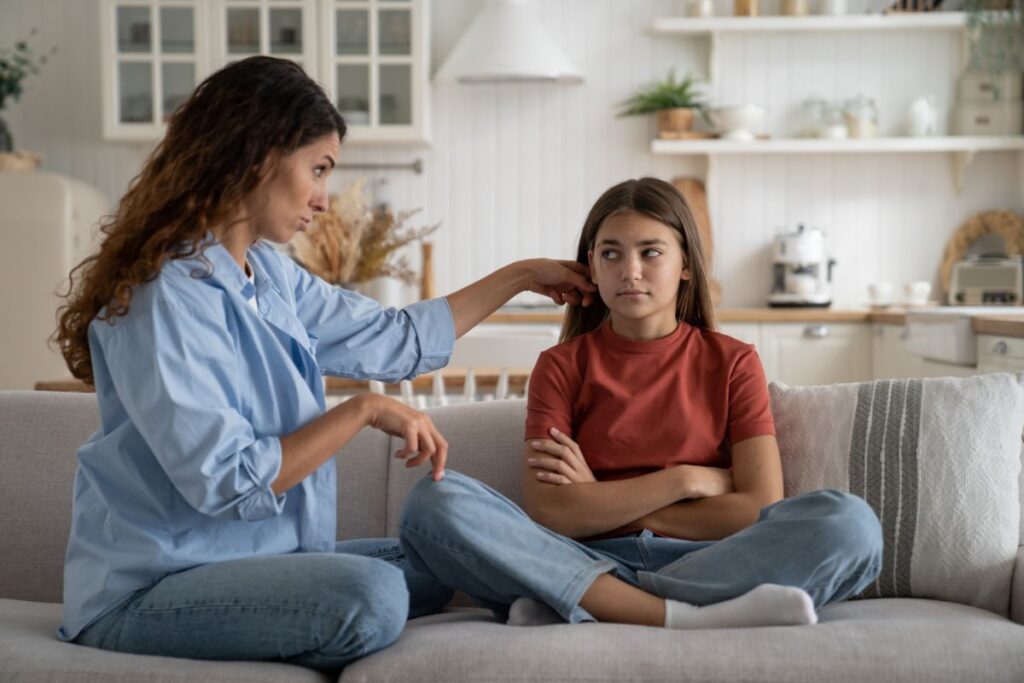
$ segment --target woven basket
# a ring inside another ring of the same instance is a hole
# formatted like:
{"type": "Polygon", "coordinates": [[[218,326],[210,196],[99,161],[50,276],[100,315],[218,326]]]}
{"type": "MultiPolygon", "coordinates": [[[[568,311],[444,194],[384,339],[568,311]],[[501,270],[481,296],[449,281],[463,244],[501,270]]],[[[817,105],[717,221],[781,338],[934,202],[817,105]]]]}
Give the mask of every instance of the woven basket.
{"type": "Polygon", "coordinates": [[[25,151],[19,151],[11,153],[0,153],[0,171],[32,171],[39,167],[42,158],[36,153],[25,151]]]}

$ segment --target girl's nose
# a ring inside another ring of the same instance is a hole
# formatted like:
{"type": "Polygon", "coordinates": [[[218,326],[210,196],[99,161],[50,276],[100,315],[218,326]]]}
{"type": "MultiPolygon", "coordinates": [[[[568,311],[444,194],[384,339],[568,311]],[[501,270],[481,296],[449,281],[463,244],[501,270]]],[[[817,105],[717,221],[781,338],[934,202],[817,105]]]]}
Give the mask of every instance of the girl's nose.
{"type": "Polygon", "coordinates": [[[622,275],[624,280],[639,280],[641,275],[642,266],[641,259],[636,255],[628,255],[624,258],[622,275]]]}

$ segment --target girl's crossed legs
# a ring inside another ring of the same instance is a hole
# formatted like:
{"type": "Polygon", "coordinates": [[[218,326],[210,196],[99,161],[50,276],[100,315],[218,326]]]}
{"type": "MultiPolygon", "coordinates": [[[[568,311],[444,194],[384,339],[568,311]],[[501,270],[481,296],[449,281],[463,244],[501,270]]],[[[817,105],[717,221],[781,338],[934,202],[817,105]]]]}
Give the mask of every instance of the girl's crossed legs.
{"type": "MultiPolygon", "coordinates": [[[[650,532],[628,537],[582,543],[559,535],[533,522],[517,505],[482,483],[448,469],[446,478],[438,483],[424,479],[412,490],[401,519],[401,542],[411,564],[420,571],[464,592],[503,616],[519,597],[546,603],[567,622],[602,620],[654,624],[653,620],[608,615],[595,605],[593,588],[612,589],[617,596],[642,603],[654,596],[697,606],[716,605],[747,594],[765,583],[804,590],[817,607],[855,595],[877,577],[881,562],[881,533],[877,517],[865,502],[854,496],[827,489],[784,500],[763,509],[757,523],[721,541],[694,542],[653,536],[650,532]]],[[[768,619],[757,623],[791,623],[768,619]]]]}

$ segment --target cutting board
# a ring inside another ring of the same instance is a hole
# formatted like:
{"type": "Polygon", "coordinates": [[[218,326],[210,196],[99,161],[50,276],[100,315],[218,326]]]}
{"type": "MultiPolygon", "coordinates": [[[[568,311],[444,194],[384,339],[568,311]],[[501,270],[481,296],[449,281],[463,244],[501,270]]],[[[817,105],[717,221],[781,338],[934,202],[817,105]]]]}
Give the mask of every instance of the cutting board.
{"type": "Polygon", "coordinates": [[[680,177],[673,180],[672,183],[687,202],[696,221],[700,237],[703,257],[709,285],[712,304],[717,306],[721,299],[721,288],[719,282],[710,276],[713,271],[713,238],[704,183],[700,179],[694,178],[680,177]]]}

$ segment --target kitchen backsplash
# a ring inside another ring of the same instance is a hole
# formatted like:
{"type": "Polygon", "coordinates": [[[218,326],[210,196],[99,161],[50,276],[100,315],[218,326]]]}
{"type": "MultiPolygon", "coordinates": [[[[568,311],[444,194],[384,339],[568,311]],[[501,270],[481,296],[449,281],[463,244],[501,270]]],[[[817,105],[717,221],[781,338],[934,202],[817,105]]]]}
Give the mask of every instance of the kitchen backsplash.
{"type": "MultiPolygon", "coordinates": [[[[534,0],[545,26],[585,77],[583,86],[462,86],[435,84],[432,90],[432,146],[425,148],[343,147],[342,162],[404,162],[422,158],[425,173],[388,172],[382,194],[397,208],[423,207],[423,222],[443,221],[435,239],[434,270],[438,292],[454,289],[514,258],[538,255],[569,257],[587,210],[602,190],[626,177],[702,175],[708,170],[705,157],[654,156],[649,151],[654,123],[643,117],[615,118],[616,105],[640,85],[664,76],[671,68],[703,74],[707,69],[707,38],[651,36],[649,28],[654,17],[685,15],[686,1],[668,0],[534,0]]],[[[777,228],[793,229],[798,222],[824,227],[836,266],[834,292],[835,306],[863,305],[867,281],[934,280],[945,239],[971,213],[992,207],[1024,211],[1024,154],[980,153],[968,168],[962,193],[955,193],[949,156],[942,153],[717,157],[710,188],[716,275],[723,284],[723,305],[762,306],[771,284],[770,247],[777,228]]],[[[715,104],[759,103],[769,107],[764,130],[778,137],[796,133],[801,99],[814,95],[833,101],[863,93],[877,100],[882,135],[897,134],[911,100],[930,93],[938,99],[945,131],[961,47],[955,32],[879,33],[732,36],[719,44],[719,80],[709,92],[715,104]]],[[[98,0],[3,0],[0,45],[11,44],[38,26],[38,45],[58,44],[61,50],[40,76],[29,81],[22,101],[5,113],[19,147],[42,153],[45,169],[76,177],[97,186],[116,202],[152,146],[101,140],[98,0]]],[[[483,0],[434,0],[432,12],[433,68],[437,67],[483,0]]],[[[339,171],[332,180],[338,189],[357,178],[354,172],[339,171]]],[[[727,14],[732,6],[717,0],[716,14],[727,14]]],[[[849,2],[851,11],[863,10],[863,3],[849,2]]]]}

